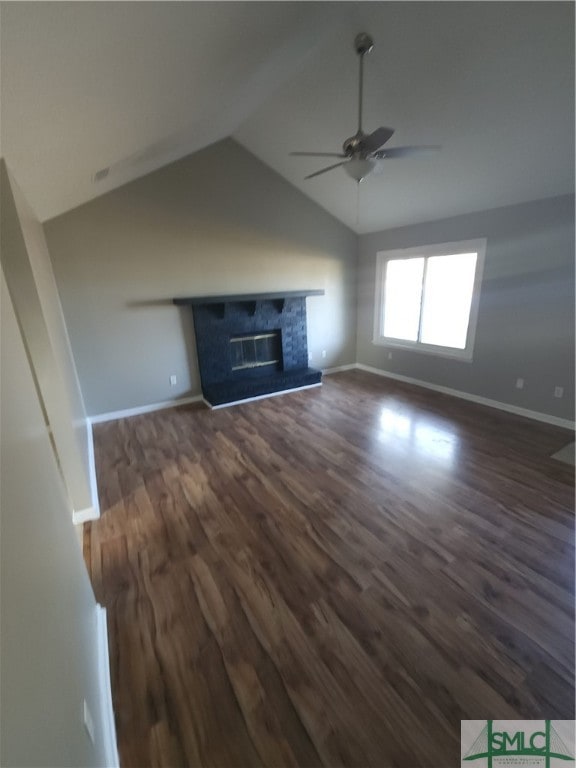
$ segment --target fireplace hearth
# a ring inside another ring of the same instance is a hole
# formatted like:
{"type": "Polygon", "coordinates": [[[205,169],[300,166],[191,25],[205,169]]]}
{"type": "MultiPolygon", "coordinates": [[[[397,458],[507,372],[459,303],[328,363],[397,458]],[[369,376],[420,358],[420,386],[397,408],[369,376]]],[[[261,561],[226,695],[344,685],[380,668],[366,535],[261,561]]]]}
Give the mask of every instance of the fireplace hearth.
{"type": "Polygon", "coordinates": [[[321,371],[308,367],[308,356],[306,322],[306,296],[325,294],[323,289],[280,293],[180,298],[172,299],[177,306],[191,306],[194,320],[194,327],[203,395],[208,404],[215,407],[257,397],[321,383],[321,371]]]}

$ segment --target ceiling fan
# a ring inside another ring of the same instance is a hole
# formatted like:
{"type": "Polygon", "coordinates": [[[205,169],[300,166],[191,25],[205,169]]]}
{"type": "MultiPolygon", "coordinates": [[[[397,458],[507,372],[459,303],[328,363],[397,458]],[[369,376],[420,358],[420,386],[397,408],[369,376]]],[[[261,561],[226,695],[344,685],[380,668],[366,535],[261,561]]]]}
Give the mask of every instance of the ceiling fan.
{"type": "Polygon", "coordinates": [[[382,159],[408,157],[425,152],[436,151],[441,148],[436,145],[403,146],[386,149],[380,149],[395,134],[393,129],[385,127],[380,127],[368,135],[362,129],[363,85],[363,64],[364,56],[373,49],[373,39],[366,33],[359,33],[354,39],[354,46],[360,62],[359,71],[358,129],[355,135],[346,139],[343,144],[342,153],[324,152],[290,152],[295,156],[328,157],[340,158],[338,162],[306,176],[305,179],[313,178],[343,165],[345,171],[354,179],[359,182],[375,170],[378,161],[382,159]]]}

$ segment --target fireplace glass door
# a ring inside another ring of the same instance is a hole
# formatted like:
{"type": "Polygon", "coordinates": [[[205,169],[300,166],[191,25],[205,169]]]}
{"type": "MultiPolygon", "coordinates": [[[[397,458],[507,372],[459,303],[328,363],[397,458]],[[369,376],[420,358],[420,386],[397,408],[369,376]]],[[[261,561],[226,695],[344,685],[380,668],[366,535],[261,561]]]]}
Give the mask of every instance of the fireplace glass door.
{"type": "Polygon", "coordinates": [[[238,371],[272,365],[280,363],[280,331],[271,331],[256,334],[234,337],[230,339],[231,365],[233,371],[238,371]]]}

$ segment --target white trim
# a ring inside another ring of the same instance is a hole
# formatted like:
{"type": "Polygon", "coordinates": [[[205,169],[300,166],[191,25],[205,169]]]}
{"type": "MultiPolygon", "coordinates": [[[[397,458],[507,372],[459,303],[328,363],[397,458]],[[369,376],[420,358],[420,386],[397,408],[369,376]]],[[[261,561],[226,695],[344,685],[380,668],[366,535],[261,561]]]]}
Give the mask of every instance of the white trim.
{"type": "Polygon", "coordinates": [[[83,524],[89,521],[98,519],[100,516],[100,509],[96,473],[93,437],[92,423],[90,419],[86,417],[87,445],[88,468],[91,500],[91,506],[78,511],[73,511],[72,519],[75,525],[83,524]]]}
{"type": "Polygon", "coordinates": [[[100,514],[99,497],[98,492],[96,470],[94,448],[92,421],[88,418],[86,419],[87,439],[87,448],[89,471],[89,479],[92,503],[92,507],[97,510],[98,516],[99,518],[100,514]]]}
{"type": "Polygon", "coordinates": [[[538,421],[547,423],[574,431],[576,424],[570,420],[531,410],[472,394],[402,375],[358,363],[355,368],[374,374],[418,386],[479,404],[484,405],[538,421]]]}
{"type": "Polygon", "coordinates": [[[93,520],[97,520],[100,516],[100,509],[96,475],[92,424],[90,418],[86,418],[85,422],[87,438],[87,452],[91,505],[88,507],[77,511],[73,509],[72,516],[73,525],[80,525],[93,520]]]}
{"type": "Polygon", "coordinates": [[[211,405],[204,397],[203,400],[211,410],[216,410],[240,404],[261,400],[294,392],[319,387],[323,386],[321,382],[313,384],[277,391],[262,395],[252,397],[217,405],[211,405]]]}
{"type": "Polygon", "coordinates": [[[97,520],[100,516],[99,504],[97,507],[91,506],[81,510],[77,511],[73,511],[72,516],[72,520],[74,525],[80,525],[93,520],[97,520]]]}
{"type": "Polygon", "coordinates": [[[124,410],[100,414],[89,417],[91,424],[95,424],[148,413],[163,409],[176,407],[203,401],[201,394],[195,396],[156,403],[124,410]]]}
{"type": "Polygon", "coordinates": [[[106,768],[119,768],[119,762],[111,687],[106,610],[101,605],[96,606],[98,676],[100,715],[100,719],[102,726],[103,749],[106,762],[106,768]]]}
{"type": "Polygon", "coordinates": [[[450,351],[449,347],[444,347],[420,343],[413,344],[398,342],[390,338],[381,337],[372,339],[372,345],[389,348],[391,350],[398,349],[411,352],[449,359],[456,360],[463,363],[473,363],[473,357],[465,357],[458,353],[463,352],[460,349],[456,354],[450,351]]]}
{"type": "Polygon", "coordinates": [[[340,372],[351,370],[357,368],[357,363],[351,363],[353,364],[348,364],[334,367],[325,369],[322,370],[323,375],[329,375],[340,372]]]}
{"type": "MultiPolygon", "coordinates": [[[[462,399],[491,407],[538,421],[547,423],[574,431],[576,424],[570,420],[531,410],[461,391],[365,365],[360,363],[354,363],[333,368],[325,369],[322,375],[328,375],[342,371],[357,369],[443,393],[462,399]]],[[[200,395],[126,410],[97,415],[89,418],[91,424],[99,423],[183,405],[199,402],[204,402],[209,408],[213,410],[258,400],[287,393],[321,386],[321,383],[276,392],[219,405],[213,406],[200,395]]],[[[98,508],[91,507],[72,514],[75,525],[93,519],[97,519],[99,512],[98,508]]]]}
{"type": "Polygon", "coordinates": [[[471,240],[418,246],[405,249],[398,249],[376,252],[376,272],[372,343],[376,345],[394,347],[416,352],[454,359],[464,362],[472,362],[479,309],[480,294],[484,267],[487,241],[485,237],[471,240]],[[422,308],[424,304],[426,288],[426,275],[429,258],[437,256],[454,256],[476,252],[476,264],[468,322],[465,347],[460,349],[430,344],[420,341],[422,318],[422,308]],[[418,332],[418,341],[409,341],[387,337],[382,334],[382,325],[384,306],[386,266],[389,260],[408,259],[424,258],[424,268],[418,332]]]}

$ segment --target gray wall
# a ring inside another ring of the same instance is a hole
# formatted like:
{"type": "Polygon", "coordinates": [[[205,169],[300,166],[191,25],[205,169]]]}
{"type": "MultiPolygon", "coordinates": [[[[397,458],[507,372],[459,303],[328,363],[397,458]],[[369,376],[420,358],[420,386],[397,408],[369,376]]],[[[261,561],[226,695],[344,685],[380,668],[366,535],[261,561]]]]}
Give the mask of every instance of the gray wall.
{"type": "Polygon", "coordinates": [[[308,298],[308,340],[313,363],[320,368],[352,363],[356,360],[356,236],[232,140],[228,139],[109,193],[44,224],[88,415],[95,415],[200,394],[190,309],[171,306],[171,297],[182,296],[324,288],[325,296],[308,298]],[[169,387],[170,374],[177,374],[177,387],[169,387]]]}
{"type": "Polygon", "coordinates": [[[358,237],[231,140],[226,140],[103,196],[44,225],[88,414],[94,415],[200,394],[191,312],[171,306],[171,297],[323,287],[327,296],[308,298],[309,346],[314,363],[322,368],[358,362],[394,373],[571,420],[574,412],[574,197],[563,196],[358,237]],[[376,251],[481,237],[488,240],[473,363],[468,363],[394,349],[391,360],[385,347],[372,345],[375,266],[376,251]],[[553,398],[554,386],[564,386],[564,399],[553,398]],[[525,378],[524,390],[514,388],[517,377],[525,378]],[[177,374],[177,387],[169,386],[170,374],[177,374]]]}
{"type": "Polygon", "coordinates": [[[360,240],[357,345],[358,362],[387,371],[566,419],[574,419],[574,196],[564,196],[361,236],[360,240]],[[477,238],[487,237],[487,248],[473,363],[468,363],[394,349],[392,359],[387,358],[390,349],[372,344],[376,255],[377,251],[477,238]],[[555,385],[564,386],[564,399],[554,399],[553,393],[555,385]],[[525,378],[524,390],[514,388],[517,377],[525,378]]]}
{"type": "Polygon", "coordinates": [[[0,540],[2,639],[0,650],[1,683],[0,688],[0,766],[106,766],[103,727],[100,715],[96,637],[96,605],[71,519],[70,510],[45,423],[22,339],[2,272],[0,301],[2,350],[0,440],[2,448],[0,466],[1,535],[0,540]],[[94,721],[96,746],[92,744],[82,722],[83,700],[88,703],[94,721]]]}
{"type": "Polygon", "coordinates": [[[63,473],[72,507],[77,512],[86,512],[94,505],[90,480],[88,437],[85,410],[43,229],[4,162],[0,159],[0,249],[3,268],[38,386],[40,399],[51,428],[60,466],[63,473]]]}

